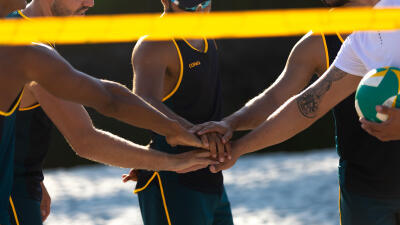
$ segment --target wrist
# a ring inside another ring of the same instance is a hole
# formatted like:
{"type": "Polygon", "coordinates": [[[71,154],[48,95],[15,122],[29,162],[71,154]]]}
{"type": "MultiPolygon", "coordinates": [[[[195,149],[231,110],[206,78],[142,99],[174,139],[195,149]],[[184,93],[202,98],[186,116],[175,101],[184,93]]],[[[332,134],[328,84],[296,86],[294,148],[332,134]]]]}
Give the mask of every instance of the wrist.
{"type": "Polygon", "coordinates": [[[237,119],[233,116],[229,116],[229,117],[224,118],[222,121],[226,123],[230,128],[233,131],[237,130],[238,124],[238,123],[237,119]]]}
{"type": "Polygon", "coordinates": [[[176,159],[175,155],[172,155],[164,153],[160,155],[160,164],[158,165],[156,165],[157,171],[169,171],[173,170],[173,169],[176,164],[177,158],[176,159]]]}
{"type": "Polygon", "coordinates": [[[244,143],[240,140],[242,139],[235,140],[237,141],[232,142],[232,153],[233,157],[239,158],[241,156],[250,152],[251,152],[247,147],[248,145],[241,144],[244,143]]]}

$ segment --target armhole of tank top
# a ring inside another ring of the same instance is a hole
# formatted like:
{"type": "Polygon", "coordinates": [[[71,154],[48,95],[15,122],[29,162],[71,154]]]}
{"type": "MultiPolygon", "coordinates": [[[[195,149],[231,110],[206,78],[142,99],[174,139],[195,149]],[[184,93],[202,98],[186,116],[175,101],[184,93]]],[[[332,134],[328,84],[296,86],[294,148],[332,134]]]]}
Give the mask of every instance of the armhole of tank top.
{"type": "Polygon", "coordinates": [[[337,36],[343,45],[344,41],[344,40],[340,33],[336,32],[336,33],[337,36]]]}
{"type": "Polygon", "coordinates": [[[321,33],[321,35],[324,47],[326,59],[326,66],[328,70],[330,66],[329,54],[326,40],[324,33],[321,33]]]}
{"type": "MultiPolygon", "coordinates": [[[[24,19],[30,21],[32,21],[32,19],[27,16],[20,10],[18,10],[17,13],[24,19]]],[[[53,48],[55,48],[55,44],[48,41],[46,41],[49,46],[53,48]]]]}
{"type": "Polygon", "coordinates": [[[35,109],[41,106],[39,105],[41,104],[37,103],[33,105],[28,107],[19,107],[19,111],[27,111],[35,109]]]}
{"type": "Polygon", "coordinates": [[[21,101],[23,95],[24,89],[19,93],[19,94],[16,101],[13,102],[14,104],[9,112],[6,112],[0,111],[0,115],[3,116],[7,117],[13,114],[18,107],[21,101]]]}
{"type": "Polygon", "coordinates": [[[167,100],[173,96],[179,88],[183,78],[183,74],[184,68],[182,55],[178,45],[175,39],[172,40],[175,46],[179,57],[180,65],[180,72],[177,83],[176,84],[173,90],[166,96],[162,99],[163,102],[167,100]]]}

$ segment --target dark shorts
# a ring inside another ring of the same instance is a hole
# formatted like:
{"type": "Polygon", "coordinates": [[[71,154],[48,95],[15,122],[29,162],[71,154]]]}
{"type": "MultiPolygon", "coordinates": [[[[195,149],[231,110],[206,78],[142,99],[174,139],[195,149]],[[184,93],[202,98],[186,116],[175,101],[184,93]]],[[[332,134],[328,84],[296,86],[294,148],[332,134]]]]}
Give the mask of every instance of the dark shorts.
{"type": "Polygon", "coordinates": [[[400,223],[398,215],[400,211],[400,198],[379,198],[363,196],[358,194],[349,192],[346,188],[340,188],[339,204],[341,225],[399,225],[400,223]]]}
{"type": "MultiPolygon", "coordinates": [[[[193,190],[180,184],[176,175],[172,174],[166,174],[161,172],[160,174],[168,212],[170,219],[172,225],[233,225],[232,215],[229,200],[224,189],[222,194],[215,194],[205,193],[193,190]]],[[[144,224],[145,225],[168,225],[168,221],[167,219],[159,183],[156,177],[147,188],[138,193],[140,207],[144,224]]]]}
{"type": "MultiPolygon", "coordinates": [[[[15,209],[18,219],[20,225],[26,225],[24,224],[35,225],[43,225],[40,209],[40,204],[41,202],[36,194],[33,197],[32,190],[28,190],[26,189],[31,188],[24,179],[18,179],[14,180],[14,184],[11,196],[13,200],[15,209]]],[[[9,211],[11,220],[13,225],[17,224],[14,218],[14,214],[11,207],[9,211]]],[[[39,187],[34,188],[36,189],[41,188],[39,182],[39,187]]]]}

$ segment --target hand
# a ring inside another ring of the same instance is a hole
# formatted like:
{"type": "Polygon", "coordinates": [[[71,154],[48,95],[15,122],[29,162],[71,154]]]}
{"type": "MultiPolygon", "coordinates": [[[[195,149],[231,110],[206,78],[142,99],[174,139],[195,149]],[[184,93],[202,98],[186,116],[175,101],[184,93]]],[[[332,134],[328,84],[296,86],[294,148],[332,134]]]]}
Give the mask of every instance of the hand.
{"type": "Polygon", "coordinates": [[[377,137],[380,141],[387,141],[400,140],[400,109],[382,106],[377,106],[376,108],[377,112],[388,115],[388,119],[385,121],[381,123],[376,123],[368,121],[364,118],[360,118],[361,126],[366,132],[367,132],[373,136],[377,137]]]}
{"type": "Polygon", "coordinates": [[[122,177],[122,182],[125,183],[129,181],[135,181],[135,183],[138,179],[138,170],[134,169],[131,169],[129,173],[130,174],[123,174],[122,177]]]}
{"type": "Polygon", "coordinates": [[[221,135],[217,133],[206,133],[201,136],[202,143],[208,146],[212,157],[215,159],[218,159],[219,162],[224,162],[226,157],[226,159],[230,160],[231,158],[231,146],[230,142],[223,144],[221,135]]]}
{"type": "Polygon", "coordinates": [[[41,214],[43,223],[46,219],[47,219],[50,213],[51,203],[51,198],[43,182],[41,182],[42,194],[42,198],[40,206],[41,214]]]}
{"type": "Polygon", "coordinates": [[[239,154],[237,149],[232,148],[232,157],[231,159],[217,165],[212,165],[210,166],[210,170],[212,173],[216,173],[223,170],[226,170],[234,166],[237,161],[241,155],[239,154]]]}
{"type": "Polygon", "coordinates": [[[208,167],[210,165],[215,165],[219,163],[211,158],[211,156],[210,152],[202,149],[200,150],[196,150],[183,153],[175,155],[170,155],[171,160],[172,164],[171,163],[171,167],[166,170],[173,171],[180,173],[185,173],[194,171],[208,167]]]}
{"type": "Polygon", "coordinates": [[[171,133],[166,135],[166,141],[172,146],[183,145],[187,146],[191,146],[199,148],[208,148],[208,146],[204,146],[200,139],[193,133],[195,132],[191,132],[183,127],[178,123],[176,123],[178,122],[174,123],[170,130],[171,130],[171,133]]]}
{"type": "Polygon", "coordinates": [[[194,127],[190,130],[196,132],[199,136],[203,135],[207,133],[211,133],[215,132],[220,134],[224,136],[221,139],[223,144],[225,144],[229,142],[233,135],[234,129],[225,121],[210,121],[212,122],[208,122],[194,126],[194,127]]]}

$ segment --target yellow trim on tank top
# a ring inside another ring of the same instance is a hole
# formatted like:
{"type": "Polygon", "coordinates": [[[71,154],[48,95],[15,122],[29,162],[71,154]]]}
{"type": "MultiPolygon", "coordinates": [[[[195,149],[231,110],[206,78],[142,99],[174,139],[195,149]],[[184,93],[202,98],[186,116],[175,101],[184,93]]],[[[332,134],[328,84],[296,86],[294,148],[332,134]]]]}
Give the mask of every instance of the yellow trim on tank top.
{"type": "Polygon", "coordinates": [[[16,224],[17,225],[19,225],[19,222],[17,214],[14,203],[13,202],[12,197],[10,196],[9,200],[13,213],[16,224]]]}
{"type": "Polygon", "coordinates": [[[343,45],[344,41],[344,40],[340,33],[336,32],[336,34],[342,43],[343,45]]]}
{"type": "Polygon", "coordinates": [[[327,69],[329,69],[330,65],[329,57],[329,53],[328,51],[326,39],[324,33],[321,33],[321,36],[323,41],[324,49],[325,49],[326,63],[327,69]]]}
{"type": "MultiPolygon", "coordinates": [[[[322,37],[325,50],[326,58],[327,65],[327,69],[329,69],[330,65],[329,60],[329,54],[327,46],[326,39],[324,33],[321,33],[321,35],[322,37]]],[[[337,36],[340,40],[342,43],[343,45],[344,41],[344,40],[340,34],[336,32],[337,36]]]]}
{"type": "Polygon", "coordinates": [[[175,40],[172,40],[177,50],[180,62],[180,72],[177,84],[176,85],[172,91],[162,99],[163,102],[167,100],[173,96],[177,91],[179,88],[183,78],[184,67],[182,55],[178,45],[175,40]]]}
{"type": "Polygon", "coordinates": [[[7,117],[13,114],[19,105],[21,101],[24,91],[24,89],[23,89],[19,96],[17,101],[10,111],[8,112],[4,112],[0,110],[0,115],[3,116],[7,117]]]}
{"type": "Polygon", "coordinates": [[[202,51],[196,48],[187,41],[186,39],[182,38],[185,43],[194,50],[198,52],[205,53],[209,52],[208,51],[208,42],[206,38],[205,37],[203,38],[205,43],[204,51],[202,51]]]}
{"type": "Polygon", "coordinates": [[[32,110],[41,106],[40,105],[39,103],[34,105],[33,105],[29,107],[21,107],[20,106],[19,111],[27,111],[32,110]]]}
{"type": "MultiPolygon", "coordinates": [[[[20,16],[25,19],[29,21],[31,21],[33,20],[24,14],[23,13],[21,10],[19,10],[17,11],[20,16]]],[[[47,44],[51,46],[53,48],[55,48],[54,44],[50,42],[47,41],[47,44]]]]}

